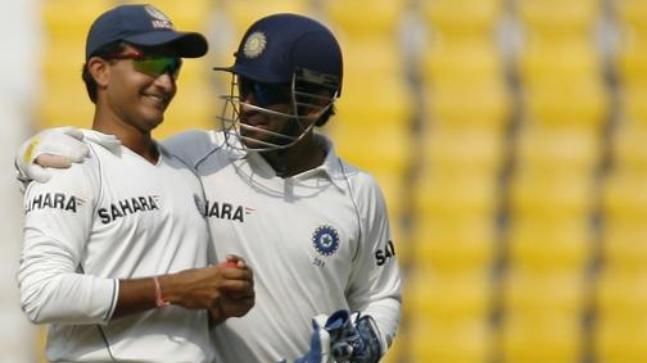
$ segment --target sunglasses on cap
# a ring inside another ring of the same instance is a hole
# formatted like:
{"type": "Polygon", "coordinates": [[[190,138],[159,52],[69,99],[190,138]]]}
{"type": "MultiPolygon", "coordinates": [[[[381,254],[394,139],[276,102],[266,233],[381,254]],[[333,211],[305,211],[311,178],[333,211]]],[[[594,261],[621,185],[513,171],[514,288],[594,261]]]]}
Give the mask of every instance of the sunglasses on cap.
{"type": "Polygon", "coordinates": [[[255,103],[259,106],[264,107],[272,105],[292,103],[292,95],[291,86],[288,84],[279,84],[258,82],[242,76],[238,76],[239,91],[241,99],[245,99],[252,95],[253,95],[255,103]]]}
{"type": "Polygon", "coordinates": [[[156,78],[164,74],[169,73],[173,79],[177,79],[182,65],[182,59],[177,57],[161,55],[147,55],[138,51],[121,53],[109,55],[104,57],[106,59],[129,59],[133,61],[134,70],[150,76],[156,78]]]}

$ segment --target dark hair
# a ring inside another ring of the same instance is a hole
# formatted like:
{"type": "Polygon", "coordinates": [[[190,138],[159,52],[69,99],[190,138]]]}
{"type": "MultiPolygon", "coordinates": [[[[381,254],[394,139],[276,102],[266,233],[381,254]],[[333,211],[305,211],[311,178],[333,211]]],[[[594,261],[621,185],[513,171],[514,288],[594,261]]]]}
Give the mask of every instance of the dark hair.
{"type": "MultiPolygon", "coordinates": [[[[97,85],[96,81],[90,72],[87,66],[87,61],[83,64],[82,71],[82,79],[85,84],[86,89],[89,97],[92,102],[96,104],[97,94],[97,85]]],[[[92,57],[97,57],[104,58],[112,54],[122,52],[126,44],[120,41],[110,43],[96,50],[88,59],[92,57]]]]}

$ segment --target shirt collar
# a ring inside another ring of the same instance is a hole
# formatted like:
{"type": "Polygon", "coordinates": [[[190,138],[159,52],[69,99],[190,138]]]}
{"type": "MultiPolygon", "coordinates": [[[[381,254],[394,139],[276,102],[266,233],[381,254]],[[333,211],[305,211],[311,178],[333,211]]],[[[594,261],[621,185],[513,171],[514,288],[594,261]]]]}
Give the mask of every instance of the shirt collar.
{"type": "MultiPolygon", "coordinates": [[[[103,147],[112,153],[116,155],[120,155],[122,146],[123,146],[120,141],[116,136],[111,134],[106,134],[95,130],[85,129],[82,131],[84,135],[84,139],[95,143],[103,147]]],[[[158,150],[161,156],[167,158],[171,155],[170,152],[159,143],[153,140],[154,145],[158,150]]]]}
{"type": "MultiPolygon", "coordinates": [[[[325,144],[326,150],[326,156],[322,164],[312,169],[293,176],[292,178],[296,180],[306,180],[314,176],[324,174],[339,190],[344,190],[346,186],[345,176],[341,159],[336,154],[333,143],[327,136],[317,133],[316,136],[322,139],[325,144]]],[[[251,163],[256,165],[268,173],[271,173],[274,177],[276,173],[271,167],[258,152],[247,152],[244,157],[251,163]]]]}

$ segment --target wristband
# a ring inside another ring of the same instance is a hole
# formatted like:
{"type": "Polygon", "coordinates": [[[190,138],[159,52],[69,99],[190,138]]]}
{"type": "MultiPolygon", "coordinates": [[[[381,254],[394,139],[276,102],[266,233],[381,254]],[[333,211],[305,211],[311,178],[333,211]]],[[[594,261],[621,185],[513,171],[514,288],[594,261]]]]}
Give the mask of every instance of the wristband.
{"type": "Polygon", "coordinates": [[[169,302],[163,298],[161,288],[158,277],[156,275],[153,279],[155,287],[155,299],[156,307],[159,308],[165,307],[171,304],[169,302]]]}

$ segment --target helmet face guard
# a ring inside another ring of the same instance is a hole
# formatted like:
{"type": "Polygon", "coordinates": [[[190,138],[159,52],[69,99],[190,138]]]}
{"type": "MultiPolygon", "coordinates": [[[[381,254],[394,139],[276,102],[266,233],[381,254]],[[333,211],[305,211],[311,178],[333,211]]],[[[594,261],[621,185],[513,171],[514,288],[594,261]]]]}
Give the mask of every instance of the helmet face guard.
{"type": "Polygon", "coordinates": [[[239,74],[233,74],[229,94],[221,97],[225,102],[222,114],[219,118],[228,146],[235,149],[264,152],[289,148],[297,143],[314,128],[318,121],[333,105],[336,100],[339,81],[335,76],[321,74],[310,70],[298,69],[294,74],[290,83],[269,83],[257,82],[239,74]],[[279,131],[272,131],[246,123],[243,116],[245,112],[258,113],[284,125],[279,131]],[[289,111],[285,113],[271,108],[275,105],[289,105],[289,111]],[[254,99],[253,103],[248,102],[250,93],[254,99]]]}

